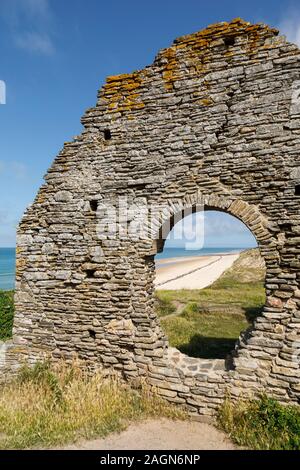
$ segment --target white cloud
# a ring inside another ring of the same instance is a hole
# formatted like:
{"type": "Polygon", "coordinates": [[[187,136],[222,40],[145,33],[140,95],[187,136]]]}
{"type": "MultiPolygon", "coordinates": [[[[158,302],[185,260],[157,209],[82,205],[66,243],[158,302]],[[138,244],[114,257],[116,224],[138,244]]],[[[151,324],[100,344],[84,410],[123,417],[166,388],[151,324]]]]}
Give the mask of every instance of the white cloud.
{"type": "Polygon", "coordinates": [[[15,36],[15,43],[19,48],[24,49],[28,51],[34,52],[41,53],[45,55],[49,55],[53,54],[55,50],[52,42],[49,36],[43,34],[32,32],[28,32],[15,36]]]}
{"type": "Polygon", "coordinates": [[[23,8],[27,10],[28,14],[29,14],[33,17],[37,16],[39,17],[43,17],[48,19],[51,14],[49,6],[48,0],[21,0],[22,5],[23,3],[23,8]]]}
{"type": "Polygon", "coordinates": [[[168,238],[178,240],[184,238],[187,240],[201,239],[203,237],[204,229],[203,223],[204,219],[203,213],[197,212],[199,213],[189,215],[185,217],[176,223],[173,229],[169,234],[168,238]]]}
{"type": "Polygon", "coordinates": [[[287,37],[288,41],[296,44],[300,47],[300,11],[292,11],[287,14],[287,15],[279,24],[279,29],[280,33],[285,35],[287,37]]]}
{"type": "Polygon", "coordinates": [[[24,164],[20,162],[14,161],[11,165],[11,170],[16,179],[20,179],[22,180],[26,178],[27,174],[27,168],[24,164]]]}
{"type": "Polygon", "coordinates": [[[205,235],[221,235],[227,232],[227,233],[238,234],[243,233],[248,230],[246,226],[239,220],[233,216],[219,212],[214,211],[205,214],[205,220],[204,224],[205,228],[205,235]]]}
{"type": "Polygon", "coordinates": [[[13,178],[19,180],[23,180],[27,178],[28,174],[28,170],[27,166],[23,163],[18,161],[6,162],[0,161],[0,175],[2,175],[7,178],[13,178]]]}
{"type": "Polygon", "coordinates": [[[34,20],[42,20],[46,22],[50,20],[52,16],[48,0],[1,0],[0,7],[0,14],[11,27],[19,26],[23,22],[29,19],[34,20]]]}
{"type": "Polygon", "coordinates": [[[224,233],[241,234],[248,231],[247,227],[240,221],[236,218],[230,215],[216,211],[210,211],[208,212],[200,212],[188,216],[178,222],[170,233],[168,238],[179,239],[183,236],[187,239],[201,239],[204,232],[206,236],[215,235],[224,235],[224,233]]]}
{"type": "Polygon", "coordinates": [[[8,26],[10,30],[15,46],[30,52],[46,55],[54,54],[55,50],[51,32],[52,14],[48,0],[1,0],[0,7],[0,15],[8,26]]]}
{"type": "Polygon", "coordinates": [[[185,249],[200,249],[205,245],[230,246],[246,246],[251,245],[255,246],[256,242],[249,229],[238,219],[228,214],[218,211],[205,211],[190,215],[186,217],[177,223],[169,234],[168,238],[167,246],[171,247],[178,246],[185,247],[185,249]]]}
{"type": "Polygon", "coordinates": [[[8,221],[8,212],[5,210],[1,210],[0,208],[0,224],[3,225],[1,224],[6,224],[8,221]]]}

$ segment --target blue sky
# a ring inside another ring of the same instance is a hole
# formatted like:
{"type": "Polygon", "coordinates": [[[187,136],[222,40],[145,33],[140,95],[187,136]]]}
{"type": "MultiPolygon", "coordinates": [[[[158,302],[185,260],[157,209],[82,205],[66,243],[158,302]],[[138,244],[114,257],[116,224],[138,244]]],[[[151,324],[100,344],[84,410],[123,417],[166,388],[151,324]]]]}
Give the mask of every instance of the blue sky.
{"type": "Polygon", "coordinates": [[[204,247],[220,247],[243,248],[251,248],[257,246],[256,240],[248,228],[238,219],[228,214],[210,210],[211,211],[200,212],[187,216],[176,224],[169,234],[165,244],[165,248],[179,247],[188,250],[198,250],[204,247]]]}
{"type": "MultiPolygon", "coordinates": [[[[239,1],[153,0],[148,2],[116,0],[109,2],[98,0],[0,0],[0,80],[5,81],[7,88],[6,104],[0,107],[0,246],[13,246],[15,242],[15,227],[25,208],[31,203],[47,169],[65,142],[81,131],[80,119],[85,109],[95,104],[97,91],[104,82],[106,76],[139,69],[152,62],[159,49],[170,45],[176,37],[199,30],[211,23],[232,19],[238,16],[252,22],[265,22],[278,27],[293,41],[300,43],[300,7],[296,2],[275,0],[243,2],[239,1]]],[[[233,222],[227,236],[220,228],[219,236],[223,233],[223,244],[234,236],[241,237],[241,232],[233,222]]],[[[218,235],[217,221],[222,222],[224,215],[213,215],[215,230],[214,235],[218,235]]]]}

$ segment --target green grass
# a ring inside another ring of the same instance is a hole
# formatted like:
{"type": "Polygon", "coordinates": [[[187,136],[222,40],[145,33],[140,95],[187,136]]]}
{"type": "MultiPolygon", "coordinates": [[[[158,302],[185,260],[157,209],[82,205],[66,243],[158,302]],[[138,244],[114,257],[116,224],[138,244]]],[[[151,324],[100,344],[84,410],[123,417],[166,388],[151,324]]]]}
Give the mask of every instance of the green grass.
{"type": "Polygon", "coordinates": [[[100,372],[89,376],[76,362],[72,366],[61,363],[52,367],[47,363],[37,363],[33,369],[23,368],[15,381],[0,388],[0,449],[12,449],[41,448],[51,447],[73,442],[79,439],[89,439],[107,436],[109,433],[124,430],[130,422],[151,417],[163,417],[183,419],[187,417],[183,411],[170,405],[151,390],[142,384],[139,391],[133,390],[117,378],[104,378],[100,372]]]}
{"type": "Polygon", "coordinates": [[[229,434],[231,438],[236,444],[257,450],[300,450],[300,408],[295,406],[283,406],[273,399],[264,396],[260,398],[262,399],[243,402],[232,403],[228,398],[219,410],[218,420],[222,429],[229,434]]]}
{"type": "Polygon", "coordinates": [[[174,304],[172,303],[172,299],[169,299],[165,294],[164,296],[164,291],[162,291],[162,295],[157,295],[156,297],[156,301],[157,309],[159,313],[160,316],[167,316],[172,314],[176,312],[176,308],[174,304]]]}
{"type": "Polygon", "coordinates": [[[13,299],[14,291],[0,291],[0,340],[6,340],[12,337],[12,331],[14,311],[14,303],[13,299]]]}
{"type": "Polygon", "coordinates": [[[265,292],[263,283],[264,269],[259,266],[255,266],[258,255],[256,250],[249,252],[243,253],[230,270],[226,272],[210,287],[199,290],[162,290],[156,291],[156,311],[161,320],[161,325],[168,337],[170,345],[193,357],[210,358],[225,358],[229,352],[233,349],[240,332],[248,328],[260,313],[265,302],[265,292]]]}
{"type": "Polygon", "coordinates": [[[182,352],[192,357],[211,358],[225,358],[228,353],[233,349],[236,341],[241,331],[246,329],[249,325],[244,316],[239,314],[225,314],[222,312],[208,313],[198,312],[194,310],[195,303],[189,303],[182,314],[177,317],[162,319],[161,323],[164,330],[167,334],[169,339],[170,345],[176,347],[182,352]]]}

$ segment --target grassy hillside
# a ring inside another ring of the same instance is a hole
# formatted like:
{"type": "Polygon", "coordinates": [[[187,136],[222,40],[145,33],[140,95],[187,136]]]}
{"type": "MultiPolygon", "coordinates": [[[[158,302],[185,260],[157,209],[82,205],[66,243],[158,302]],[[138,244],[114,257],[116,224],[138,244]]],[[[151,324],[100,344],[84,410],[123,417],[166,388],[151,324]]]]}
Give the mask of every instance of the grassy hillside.
{"type": "Polygon", "coordinates": [[[263,258],[261,257],[258,249],[251,249],[245,251],[241,253],[238,259],[233,263],[232,267],[227,270],[222,276],[220,280],[225,281],[223,280],[237,281],[241,283],[250,283],[263,282],[265,277],[265,264],[263,258]]]}
{"type": "Polygon", "coordinates": [[[9,339],[12,335],[13,316],[14,314],[13,291],[0,291],[0,340],[4,340],[9,339]]]}
{"type": "Polygon", "coordinates": [[[265,301],[265,293],[263,283],[265,272],[264,264],[258,249],[243,252],[230,269],[225,272],[212,286],[199,290],[180,290],[176,291],[162,290],[156,292],[156,310],[161,319],[162,326],[168,336],[170,344],[190,356],[206,358],[224,358],[233,349],[240,332],[248,328],[261,311],[265,301]]]}

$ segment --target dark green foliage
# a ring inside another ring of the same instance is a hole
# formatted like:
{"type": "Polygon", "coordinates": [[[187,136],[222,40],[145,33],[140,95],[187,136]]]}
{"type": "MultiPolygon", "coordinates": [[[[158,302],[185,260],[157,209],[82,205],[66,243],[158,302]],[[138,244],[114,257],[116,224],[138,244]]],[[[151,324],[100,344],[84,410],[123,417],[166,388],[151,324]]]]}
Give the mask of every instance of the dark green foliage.
{"type": "Polygon", "coordinates": [[[6,340],[12,337],[12,331],[14,311],[14,299],[13,301],[14,291],[0,291],[0,340],[6,340]]]}
{"type": "Polygon", "coordinates": [[[284,406],[280,404],[275,400],[266,396],[262,396],[259,400],[254,400],[247,402],[239,402],[235,404],[226,399],[219,412],[219,422],[222,427],[238,445],[246,446],[253,449],[268,450],[300,450],[300,408],[296,406],[284,406]]]}

